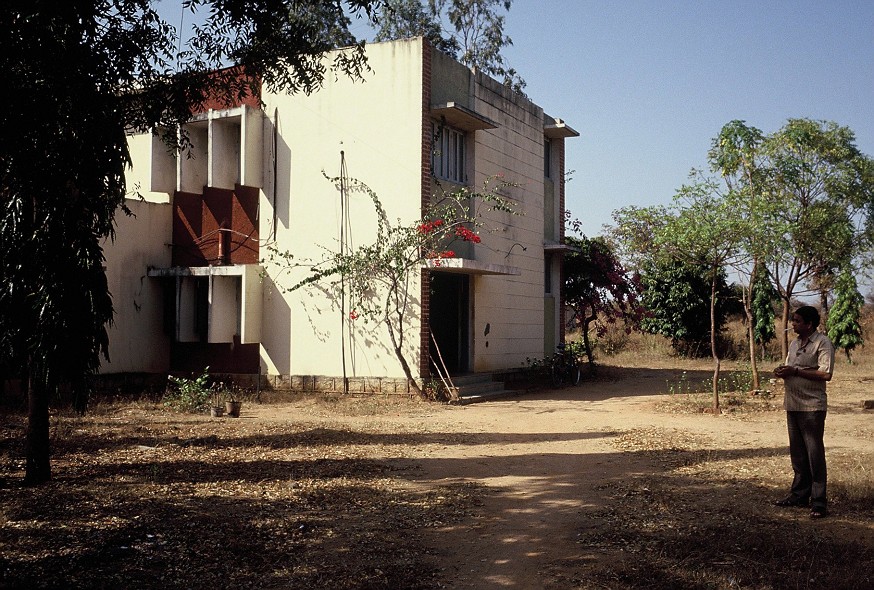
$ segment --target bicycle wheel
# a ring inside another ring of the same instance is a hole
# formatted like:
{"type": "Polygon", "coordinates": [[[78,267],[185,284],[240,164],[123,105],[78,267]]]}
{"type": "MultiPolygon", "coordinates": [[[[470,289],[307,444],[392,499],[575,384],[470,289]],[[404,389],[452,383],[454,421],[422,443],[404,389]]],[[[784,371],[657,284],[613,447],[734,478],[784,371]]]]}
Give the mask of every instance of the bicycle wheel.
{"type": "Polygon", "coordinates": [[[564,378],[564,368],[563,363],[556,361],[551,366],[551,371],[550,376],[552,385],[557,388],[563,384],[564,378]]]}
{"type": "Polygon", "coordinates": [[[579,364],[574,364],[570,369],[570,380],[571,384],[575,386],[579,384],[581,380],[582,370],[579,364]]]}

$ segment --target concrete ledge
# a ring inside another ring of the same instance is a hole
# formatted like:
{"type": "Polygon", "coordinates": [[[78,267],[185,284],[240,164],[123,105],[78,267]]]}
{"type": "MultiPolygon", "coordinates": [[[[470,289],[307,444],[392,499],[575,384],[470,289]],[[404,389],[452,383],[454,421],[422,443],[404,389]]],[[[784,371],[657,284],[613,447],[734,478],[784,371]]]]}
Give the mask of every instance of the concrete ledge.
{"type": "MultiPolygon", "coordinates": [[[[209,373],[212,380],[252,391],[270,391],[344,393],[343,376],[310,375],[272,375],[209,373]]],[[[128,392],[161,391],[167,386],[167,374],[119,373],[94,376],[95,389],[99,392],[128,392]]],[[[373,377],[347,377],[348,389],[349,393],[362,394],[399,394],[408,395],[414,393],[406,378],[373,377]]]]}

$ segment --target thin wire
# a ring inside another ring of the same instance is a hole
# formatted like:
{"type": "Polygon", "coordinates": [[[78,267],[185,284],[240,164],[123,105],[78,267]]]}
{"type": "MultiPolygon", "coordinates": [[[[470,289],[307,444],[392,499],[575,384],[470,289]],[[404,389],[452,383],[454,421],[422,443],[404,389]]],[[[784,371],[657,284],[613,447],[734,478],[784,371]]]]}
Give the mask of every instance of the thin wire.
{"type": "Polygon", "coordinates": [[[177,34],[177,42],[176,65],[178,71],[180,63],[181,45],[181,41],[182,33],[184,25],[184,19],[185,9],[184,5],[180,4],[181,11],[179,28],[177,34]]]}
{"type": "MultiPolygon", "coordinates": [[[[348,384],[346,364],[346,332],[349,327],[347,322],[345,301],[346,297],[345,280],[345,272],[341,272],[340,282],[341,286],[341,300],[340,304],[341,310],[341,348],[343,383],[344,394],[348,394],[348,384]]],[[[341,211],[340,236],[340,246],[341,258],[346,254],[345,219],[346,215],[346,177],[345,156],[344,151],[340,150],[340,207],[341,211]]]]}

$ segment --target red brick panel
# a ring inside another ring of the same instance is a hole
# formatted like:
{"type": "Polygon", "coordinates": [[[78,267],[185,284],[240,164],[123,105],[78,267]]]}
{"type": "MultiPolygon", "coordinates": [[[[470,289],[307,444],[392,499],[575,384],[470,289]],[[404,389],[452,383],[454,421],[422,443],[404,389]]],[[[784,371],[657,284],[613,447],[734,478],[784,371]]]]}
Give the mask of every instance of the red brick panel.
{"type": "Polygon", "coordinates": [[[174,195],[173,210],[173,241],[172,266],[205,266],[209,263],[197,242],[199,237],[204,234],[203,221],[203,199],[201,194],[189,193],[179,191],[174,195]]]}
{"type": "Polygon", "coordinates": [[[177,192],[174,198],[173,237],[173,266],[202,266],[228,264],[253,264],[258,262],[257,204],[259,192],[257,188],[238,186],[235,190],[206,188],[203,195],[177,192]]]}

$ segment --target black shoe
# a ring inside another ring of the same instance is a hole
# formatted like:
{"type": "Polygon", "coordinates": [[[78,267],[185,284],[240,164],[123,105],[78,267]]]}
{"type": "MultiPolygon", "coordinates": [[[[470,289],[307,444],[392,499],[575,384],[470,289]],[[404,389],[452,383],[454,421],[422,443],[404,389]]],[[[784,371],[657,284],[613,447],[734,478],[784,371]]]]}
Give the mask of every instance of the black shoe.
{"type": "Polygon", "coordinates": [[[809,500],[805,498],[801,498],[790,496],[783,499],[775,501],[773,505],[780,507],[803,507],[808,505],[809,500]]]}

